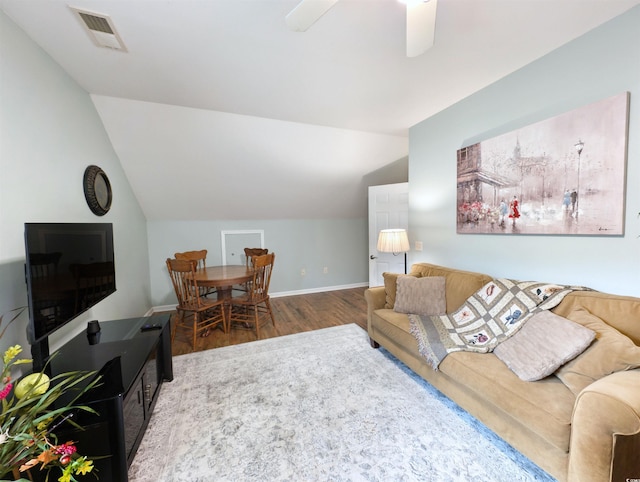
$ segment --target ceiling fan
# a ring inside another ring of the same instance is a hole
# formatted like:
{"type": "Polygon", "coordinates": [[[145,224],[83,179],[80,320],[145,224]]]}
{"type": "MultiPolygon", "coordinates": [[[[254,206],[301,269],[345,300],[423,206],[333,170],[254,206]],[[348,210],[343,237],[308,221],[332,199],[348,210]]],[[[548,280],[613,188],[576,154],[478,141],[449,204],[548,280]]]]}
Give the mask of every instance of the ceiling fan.
{"type": "MultiPolygon", "coordinates": [[[[434,41],[437,0],[398,0],[406,4],[406,45],[407,57],[415,57],[425,52],[433,46],[434,41]]],[[[332,7],[339,0],[302,0],[286,17],[286,24],[290,30],[304,32],[332,7]]]]}

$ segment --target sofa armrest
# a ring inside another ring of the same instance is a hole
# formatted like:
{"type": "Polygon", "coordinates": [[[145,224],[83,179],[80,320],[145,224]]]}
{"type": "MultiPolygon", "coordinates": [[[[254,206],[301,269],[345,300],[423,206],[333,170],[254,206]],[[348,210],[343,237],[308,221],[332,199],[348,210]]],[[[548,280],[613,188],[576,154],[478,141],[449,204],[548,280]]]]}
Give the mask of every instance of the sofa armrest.
{"type": "Polygon", "coordinates": [[[568,475],[568,482],[578,482],[640,479],[640,468],[638,468],[637,455],[640,448],[640,369],[613,373],[589,385],[577,397],[573,412],[568,475]]]}
{"type": "Polygon", "coordinates": [[[371,321],[372,315],[375,310],[384,308],[386,300],[385,288],[382,286],[379,287],[368,288],[365,292],[365,299],[367,303],[367,310],[368,330],[371,335],[371,321]]]}

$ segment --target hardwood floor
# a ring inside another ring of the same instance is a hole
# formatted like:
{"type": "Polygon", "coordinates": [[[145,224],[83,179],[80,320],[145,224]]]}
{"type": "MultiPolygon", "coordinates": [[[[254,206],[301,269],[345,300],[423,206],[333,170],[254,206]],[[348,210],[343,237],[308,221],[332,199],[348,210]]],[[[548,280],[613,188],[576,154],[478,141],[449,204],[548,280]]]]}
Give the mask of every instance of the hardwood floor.
{"type": "MultiPolygon", "coordinates": [[[[367,309],[364,293],[365,287],[351,289],[292,296],[272,298],[271,302],[275,321],[275,328],[270,322],[260,326],[260,339],[268,338],[352,323],[356,323],[366,330],[367,326],[367,309]]],[[[246,329],[235,325],[228,334],[224,333],[221,327],[213,329],[207,337],[199,337],[196,346],[196,351],[248,342],[257,340],[254,328],[246,329]]],[[[190,333],[184,330],[178,330],[172,346],[173,356],[192,352],[190,340],[190,333]]]]}

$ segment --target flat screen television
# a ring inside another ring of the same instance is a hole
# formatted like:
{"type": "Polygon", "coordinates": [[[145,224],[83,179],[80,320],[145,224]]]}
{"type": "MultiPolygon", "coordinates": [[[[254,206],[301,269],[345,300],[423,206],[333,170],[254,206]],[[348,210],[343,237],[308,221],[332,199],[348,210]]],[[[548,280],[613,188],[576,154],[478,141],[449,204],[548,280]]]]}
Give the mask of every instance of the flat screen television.
{"type": "Polygon", "coordinates": [[[25,223],[26,275],[29,311],[28,339],[31,344],[35,370],[41,370],[49,355],[48,336],[116,291],[113,237],[113,227],[111,223],[25,223]]]}

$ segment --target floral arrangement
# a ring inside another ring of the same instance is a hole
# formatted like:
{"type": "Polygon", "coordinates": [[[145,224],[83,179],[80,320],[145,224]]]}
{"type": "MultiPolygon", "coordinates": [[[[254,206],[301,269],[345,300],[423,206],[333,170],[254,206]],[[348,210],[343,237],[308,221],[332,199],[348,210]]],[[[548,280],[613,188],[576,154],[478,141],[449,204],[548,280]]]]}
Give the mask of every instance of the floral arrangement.
{"type": "MultiPolygon", "coordinates": [[[[32,360],[16,358],[23,350],[18,344],[5,349],[0,375],[0,401],[2,405],[2,411],[0,415],[0,480],[6,480],[7,476],[19,476],[28,474],[31,470],[47,470],[46,480],[48,481],[51,469],[55,468],[61,472],[57,482],[77,482],[75,476],[86,475],[93,470],[93,462],[86,457],[79,455],[73,441],[58,443],[54,430],[65,420],[79,428],[72,419],[75,410],[83,410],[95,413],[90,407],[75,405],[79,397],[94,386],[98,381],[93,372],[71,372],[58,375],[50,379],[44,372],[30,374],[15,384],[12,378],[12,368],[17,365],[31,363],[32,360]],[[70,401],[64,404],[59,400],[62,395],[70,396],[70,401]]],[[[7,312],[14,314],[7,326],[23,312],[24,307],[7,312]]],[[[0,318],[1,326],[4,313],[0,318]]]]}
{"type": "Polygon", "coordinates": [[[460,222],[466,222],[477,223],[481,220],[484,219],[488,209],[484,204],[478,201],[476,201],[471,203],[467,202],[462,203],[458,208],[458,214],[460,222]]]}

